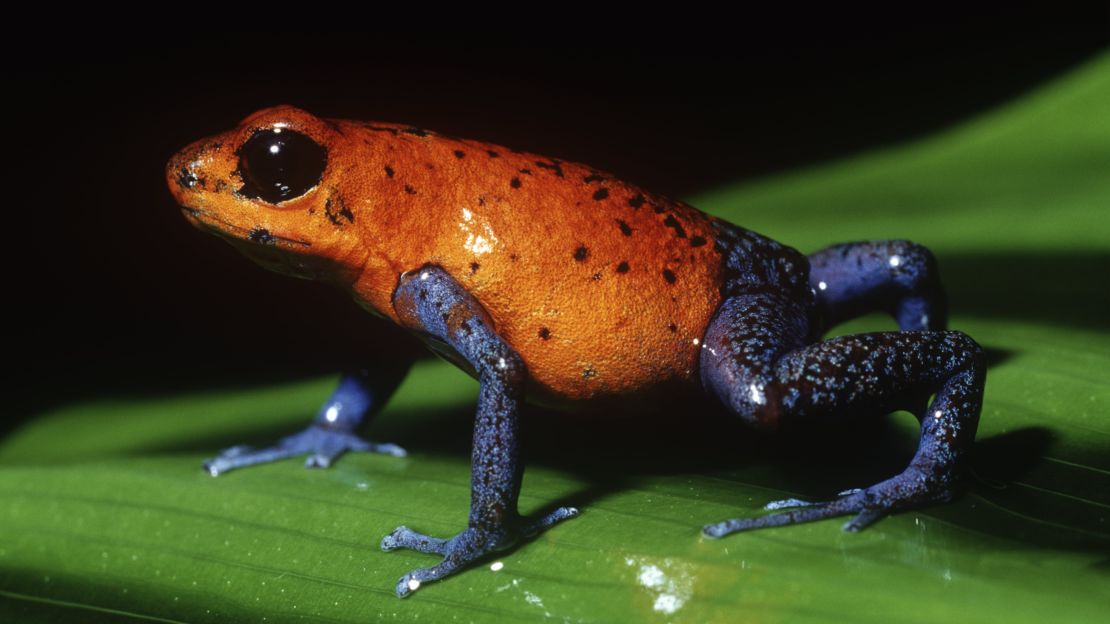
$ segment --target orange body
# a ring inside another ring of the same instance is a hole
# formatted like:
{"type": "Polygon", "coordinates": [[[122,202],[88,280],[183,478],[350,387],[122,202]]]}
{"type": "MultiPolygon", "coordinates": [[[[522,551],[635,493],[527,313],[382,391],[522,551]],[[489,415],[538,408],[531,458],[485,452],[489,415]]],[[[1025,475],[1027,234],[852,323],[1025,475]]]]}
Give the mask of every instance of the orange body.
{"type": "Polygon", "coordinates": [[[482,142],[445,137],[429,131],[388,123],[320,119],[294,107],[280,106],[256,112],[231,131],[196,142],[173,157],[167,170],[171,188],[193,223],[221,234],[258,262],[280,272],[335,282],[349,289],[359,304],[399,323],[390,298],[401,274],[431,262],[443,267],[486,308],[499,335],[520,354],[530,375],[529,391],[542,400],[561,402],[625,395],[661,385],[696,382],[699,342],[720,301],[721,257],[714,244],[713,218],[679,201],[658,196],[593,168],[482,142]],[[302,196],[271,205],[241,195],[236,149],[257,129],[276,126],[302,132],[327,150],[327,165],[316,188],[302,196]]]}

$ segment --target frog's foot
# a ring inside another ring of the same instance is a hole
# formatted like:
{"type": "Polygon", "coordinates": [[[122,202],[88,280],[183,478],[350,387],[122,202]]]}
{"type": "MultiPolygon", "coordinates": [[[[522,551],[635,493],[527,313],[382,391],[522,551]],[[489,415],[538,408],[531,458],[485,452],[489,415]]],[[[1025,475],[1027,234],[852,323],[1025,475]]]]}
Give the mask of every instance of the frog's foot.
{"type": "Polygon", "coordinates": [[[211,475],[216,476],[237,468],[284,459],[289,457],[310,453],[305,463],[306,468],[327,468],[343,453],[349,451],[358,451],[387,454],[400,457],[406,454],[405,450],[396,445],[387,443],[373,443],[365,440],[352,432],[327,428],[317,425],[311,425],[308,429],[282,439],[275,445],[260,449],[242,446],[228,448],[215,457],[204,462],[202,468],[211,475]]]}
{"type": "Polygon", "coordinates": [[[708,537],[719,538],[736,532],[808,522],[855,513],[856,517],[843,525],[843,531],[858,532],[892,512],[928,503],[949,500],[952,494],[947,479],[927,478],[924,472],[912,467],[902,474],[868,488],[845,490],[835,500],[823,502],[813,502],[796,499],[785,499],[768,503],[763,509],[780,512],[760,517],[743,519],[732,519],[703,527],[703,534],[708,537]]]}
{"type": "Polygon", "coordinates": [[[390,551],[404,548],[423,553],[441,555],[444,561],[432,567],[416,569],[401,577],[396,586],[397,597],[405,598],[424,584],[437,580],[466,568],[472,563],[489,554],[509,548],[522,538],[527,538],[561,521],[575,516],[580,512],[574,507],[561,507],[533,522],[521,521],[516,529],[482,529],[470,527],[451,539],[439,539],[416,532],[404,526],[399,527],[381,540],[381,550],[390,551]]]}

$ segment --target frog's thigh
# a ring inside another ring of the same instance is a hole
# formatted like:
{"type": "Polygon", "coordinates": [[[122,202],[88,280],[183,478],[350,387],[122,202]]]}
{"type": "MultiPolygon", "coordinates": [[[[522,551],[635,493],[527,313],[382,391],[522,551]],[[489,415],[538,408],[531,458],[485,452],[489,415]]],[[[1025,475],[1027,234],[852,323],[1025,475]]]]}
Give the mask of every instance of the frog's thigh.
{"type": "MultiPolygon", "coordinates": [[[[959,332],[939,331],[871,333],[845,336],[805,345],[806,323],[803,308],[778,295],[764,293],[732,297],[724,303],[706,333],[701,356],[702,383],[736,414],[758,429],[775,430],[786,424],[796,425],[810,419],[873,414],[877,411],[907,410],[922,418],[926,400],[954,375],[973,366],[981,350],[970,338],[959,332]]],[[[979,418],[977,409],[965,418],[979,418]]]]}
{"type": "Polygon", "coordinates": [[[807,318],[803,308],[784,295],[775,293],[759,293],[731,297],[723,302],[711,323],[703,340],[700,364],[703,386],[749,425],[764,430],[776,430],[780,423],[781,403],[767,394],[774,379],[775,362],[784,354],[803,345],[808,332],[807,318]]]}

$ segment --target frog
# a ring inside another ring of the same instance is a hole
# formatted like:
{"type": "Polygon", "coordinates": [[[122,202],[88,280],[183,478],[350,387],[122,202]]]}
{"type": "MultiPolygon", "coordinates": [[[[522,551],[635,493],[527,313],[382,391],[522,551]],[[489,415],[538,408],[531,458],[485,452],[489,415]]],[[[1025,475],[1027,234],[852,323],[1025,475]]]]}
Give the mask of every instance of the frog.
{"type": "MultiPolygon", "coordinates": [[[[766,503],[764,514],[705,524],[700,534],[714,539],[745,531],[851,515],[843,530],[857,532],[890,514],[951,500],[962,488],[979,419],[986,378],[984,349],[964,332],[947,329],[948,306],[935,255],[924,246],[905,239],[847,241],[808,254],[589,165],[399,123],[318,117],[289,103],[256,110],[232,129],[197,140],[173,155],[164,167],[167,186],[189,223],[225,240],[257,265],[286,275],[329,283],[349,293],[359,307],[418,336],[430,349],[477,379],[479,387],[471,450],[471,499],[467,526],[452,537],[434,537],[402,525],[381,539],[381,550],[407,549],[438,557],[436,564],[404,573],[394,588],[399,598],[510,549],[580,513],[568,505],[528,518],[517,510],[523,471],[521,422],[527,403],[576,410],[688,393],[708,397],[752,429],[767,433],[852,422],[897,410],[910,411],[920,423],[918,449],[904,470],[893,477],[818,501],[790,498],[766,503]],[[839,323],[875,311],[891,314],[899,329],[823,338],[839,323]]],[[[202,464],[210,475],[305,454],[307,467],[326,468],[348,451],[405,456],[397,444],[371,441],[361,434],[400,384],[412,362],[348,369],[307,428],[264,448],[230,447],[202,464]]]]}

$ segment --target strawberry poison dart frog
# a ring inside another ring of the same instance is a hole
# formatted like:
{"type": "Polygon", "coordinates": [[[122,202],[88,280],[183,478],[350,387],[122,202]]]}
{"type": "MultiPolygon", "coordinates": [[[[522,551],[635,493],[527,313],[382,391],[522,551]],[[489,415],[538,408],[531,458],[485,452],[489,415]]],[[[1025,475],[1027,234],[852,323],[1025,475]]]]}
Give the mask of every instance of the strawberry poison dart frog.
{"type": "MultiPolygon", "coordinates": [[[[921,421],[918,452],[902,473],[869,487],[850,490],[825,503],[791,499],[768,504],[771,515],[709,523],[702,534],[716,538],[740,531],[854,514],[844,529],[856,532],[892,512],[952,497],[977,428],[985,380],[984,352],[967,334],[946,330],[946,303],[935,259],[925,247],[901,239],[837,244],[807,256],[785,245],[588,166],[395,123],[326,119],[284,104],[255,112],[231,130],[194,142],[173,156],[165,169],[168,186],[191,224],[221,237],[263,267],[289,275],[329,282],[349,291],[360,306],[419,335],[430,347],[474,376],[480,384],[472,447],[471,503],[468,526],[452,538],[432,537],[401,526],[381,540],[382,550],[411,549],[441,557],[436,565],[406,573],[395,587],[400,597],[579,513],[566,506],[538,519],[521,517],[517,508],[522,472],[520,422],[526,399],[548,405],[582,406],[685,389],[710,393],[741,420],[760,430],[906,409],[921,421]],[[888,311],[901,330],[820,339],[832,325],[872,310],[888,311]]],[[[365,440],[355,432],[386,402],[408,367],[401,363],[389,375],[348,370],[309,428],[260,450],[234,446],[204,464],[210,474],[306,453],[308,466],[326,467],[347,450],[403,455],[399,446],[365,440]]]]}

